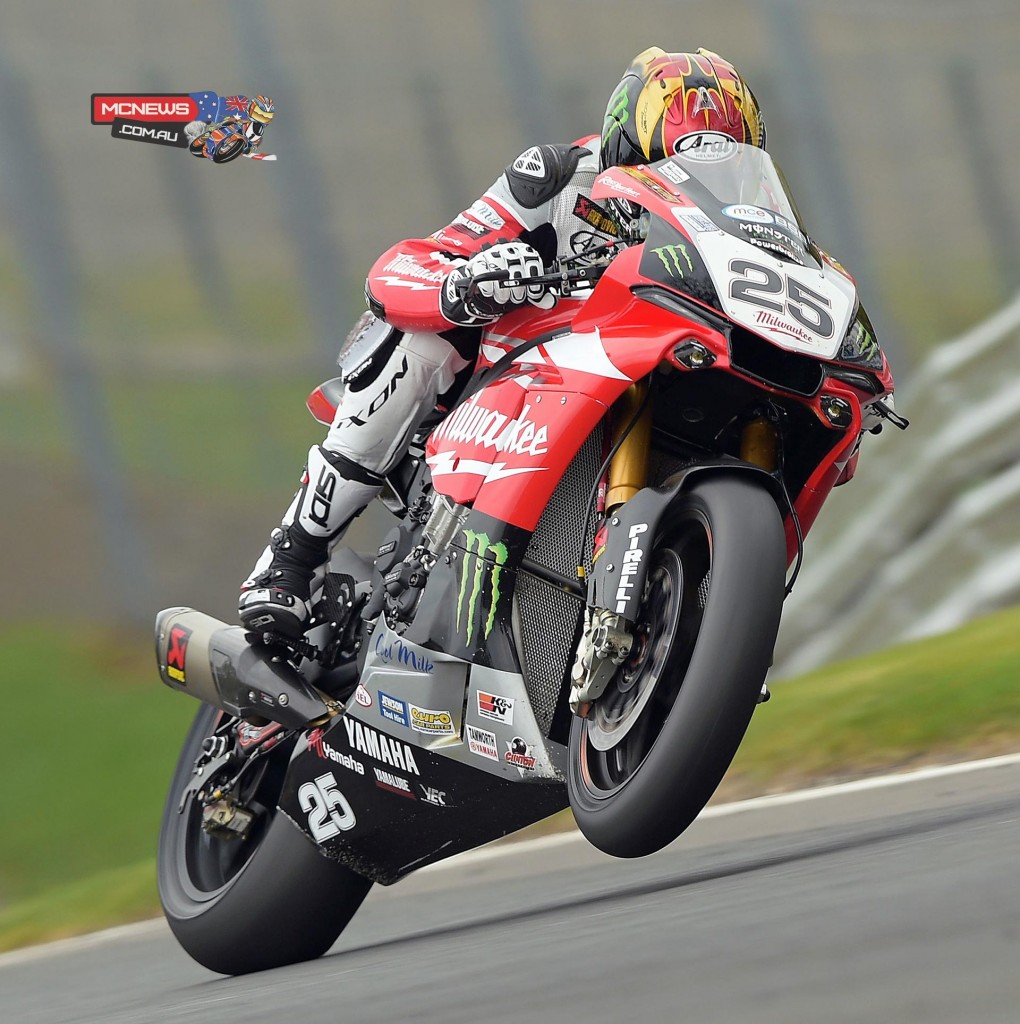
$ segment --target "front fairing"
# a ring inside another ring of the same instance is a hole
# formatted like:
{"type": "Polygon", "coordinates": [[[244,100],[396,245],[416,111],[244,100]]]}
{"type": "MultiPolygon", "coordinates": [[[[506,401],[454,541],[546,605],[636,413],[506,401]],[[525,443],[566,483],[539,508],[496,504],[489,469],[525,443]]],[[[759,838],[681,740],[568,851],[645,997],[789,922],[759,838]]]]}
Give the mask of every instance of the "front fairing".
{"type": "Polygon", "coordinates": [[[596,182],[593,196],[623,198],[648,210],[648,227],[640,269],[641,276],[723,313],[728,320],[789,351],[808,354],[822,360],[840,360],[850,331],[853,351],[867,350],[874,366],[877,348],[870,325],[858,321],[859,305],[854,280],[817,248],[808,236],[781,172],[764,150],[735,143],[714,154],[674,156],[646,167],[619,167],[604,173],[596,182]]]}

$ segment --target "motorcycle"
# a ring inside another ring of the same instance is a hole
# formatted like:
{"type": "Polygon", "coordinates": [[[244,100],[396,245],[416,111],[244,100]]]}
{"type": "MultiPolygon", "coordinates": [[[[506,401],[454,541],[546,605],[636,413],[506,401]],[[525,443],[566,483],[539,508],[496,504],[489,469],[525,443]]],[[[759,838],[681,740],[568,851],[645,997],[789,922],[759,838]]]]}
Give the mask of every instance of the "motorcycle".
{"type": "Polygon", "coordinates": [[[236,117],[230,117],[197,136],[190,144],[188,149],[193,156],[209,159],[218,164],[225,163],[249,152],[251,144],[245,133],[243,120],[236,117]]]}
{"type": "MultiPolygon", "coordinates": [[[[541,279],[561,294],[553,310],[518,309],[484,332],[476,371],[448,412],[424,424],[381,496],[396,522],[373,556],[341,546],[334,552],[303,640],[250,634],[190,608],[166,609],[156,619],[156,652],[163,683],[202,700],[171,785],[159,842],[158,887],[169,924],[189,955],[216,972],[238,974],[317,957],[332,945],[375,882],[388,886],[414,871],[570,807],[581,832],[599,849],[619,857],[647,856],[678,837],[699,814],[726,772],[766,687],[783,601],[797,575],[805,536],[832,488],[852,477],[864,430],[906,424],[892,408],[893,376],[848,274],[807,236],[781,173],[765,152],[707,132],[683,152],[648,166],[611,168],[597,178],[591,198],[618,229],[617,241],[558,263],[541,279]]],[[[342,385],[338,379],[317,387],[307,403],[318,419],[330,423],[342,385]]]]}

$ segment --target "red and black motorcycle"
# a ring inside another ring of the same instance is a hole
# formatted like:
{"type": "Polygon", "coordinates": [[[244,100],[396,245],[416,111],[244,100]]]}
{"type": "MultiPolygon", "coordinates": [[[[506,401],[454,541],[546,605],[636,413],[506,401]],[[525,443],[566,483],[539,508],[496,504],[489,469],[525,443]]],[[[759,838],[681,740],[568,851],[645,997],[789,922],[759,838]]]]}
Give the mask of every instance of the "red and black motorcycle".
{"type": "MultiPolygon", "coordinates": [[[[780,173],[767,153],[706,132],[702,143],[653,166],[611,168],[597,180],[592,198],[629,210],[634,237],[556,267],[546,278],[562,295],[552,311],[518,310],[486,332],[476,373],[453,409],[418,441],[389,478],[383,501],[397,519],[374,556],[336,551],[303,642],[254,637],[192,609],[167,609],[157,619],[157,655],[163,682],[205,702],[186,741],[168,799],[159,846],[159,885],[166,916],[186,951],[214,971],[242,973],[318,956],[331,945],[369,890],[570,806],[581,831],[600,849],[623,858],[650,854],[676,838],[698,815],[728,768],[764,689],[791,567],[829,491],[852,475],[863,431],[893,421],[891,373],[849,276],[807,237],[780,173]]],[[[319,419],[330,421],[336,392],[326,384],[308,400],[319,419]]]]}

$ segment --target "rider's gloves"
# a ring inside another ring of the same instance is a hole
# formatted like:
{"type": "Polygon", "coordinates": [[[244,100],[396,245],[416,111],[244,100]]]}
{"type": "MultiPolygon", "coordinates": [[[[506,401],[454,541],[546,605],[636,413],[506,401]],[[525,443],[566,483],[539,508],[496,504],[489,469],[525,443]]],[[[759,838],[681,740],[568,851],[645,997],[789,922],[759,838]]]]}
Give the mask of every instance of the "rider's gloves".
{"type": "Polygon", "coordinates": [[[526,284],[527,279],[545,273],[541,257],[533,247],[523,242],[509,242],[495,245],[477,254],[448,275],[441,293],[440,303],[442,315],[452,323],[469,326],[492,322],[510,310],[528,303],[543,309],[551,309],[556,301],[546,284],[526,284]],[[509,272],[509,281],[471,281],[475,277],[495,271],[509,272]],[[458,282],[466,282],[470,287],[462,285],[458,288],[458,282]]]}

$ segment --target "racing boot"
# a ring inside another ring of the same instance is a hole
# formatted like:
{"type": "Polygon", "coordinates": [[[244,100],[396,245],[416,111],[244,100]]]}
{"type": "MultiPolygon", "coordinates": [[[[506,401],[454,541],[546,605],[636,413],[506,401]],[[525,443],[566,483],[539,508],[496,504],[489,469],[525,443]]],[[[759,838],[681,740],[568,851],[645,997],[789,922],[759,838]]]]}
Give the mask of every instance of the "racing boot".
{"type": "Polygon", "coordinates": [[[323,577],[331,550],[349,524],[381,490],[382,480],[344,457],[319,446],[312,446],[300,487],[280,526],[272,532],[269,544],[257,562],[249,578],[242,583],[239,601],[239,617],[243,626],[258,633],[271,632],[294,638],[302,637],[311,614],[311,595],[314,583],[323,577]]]}

